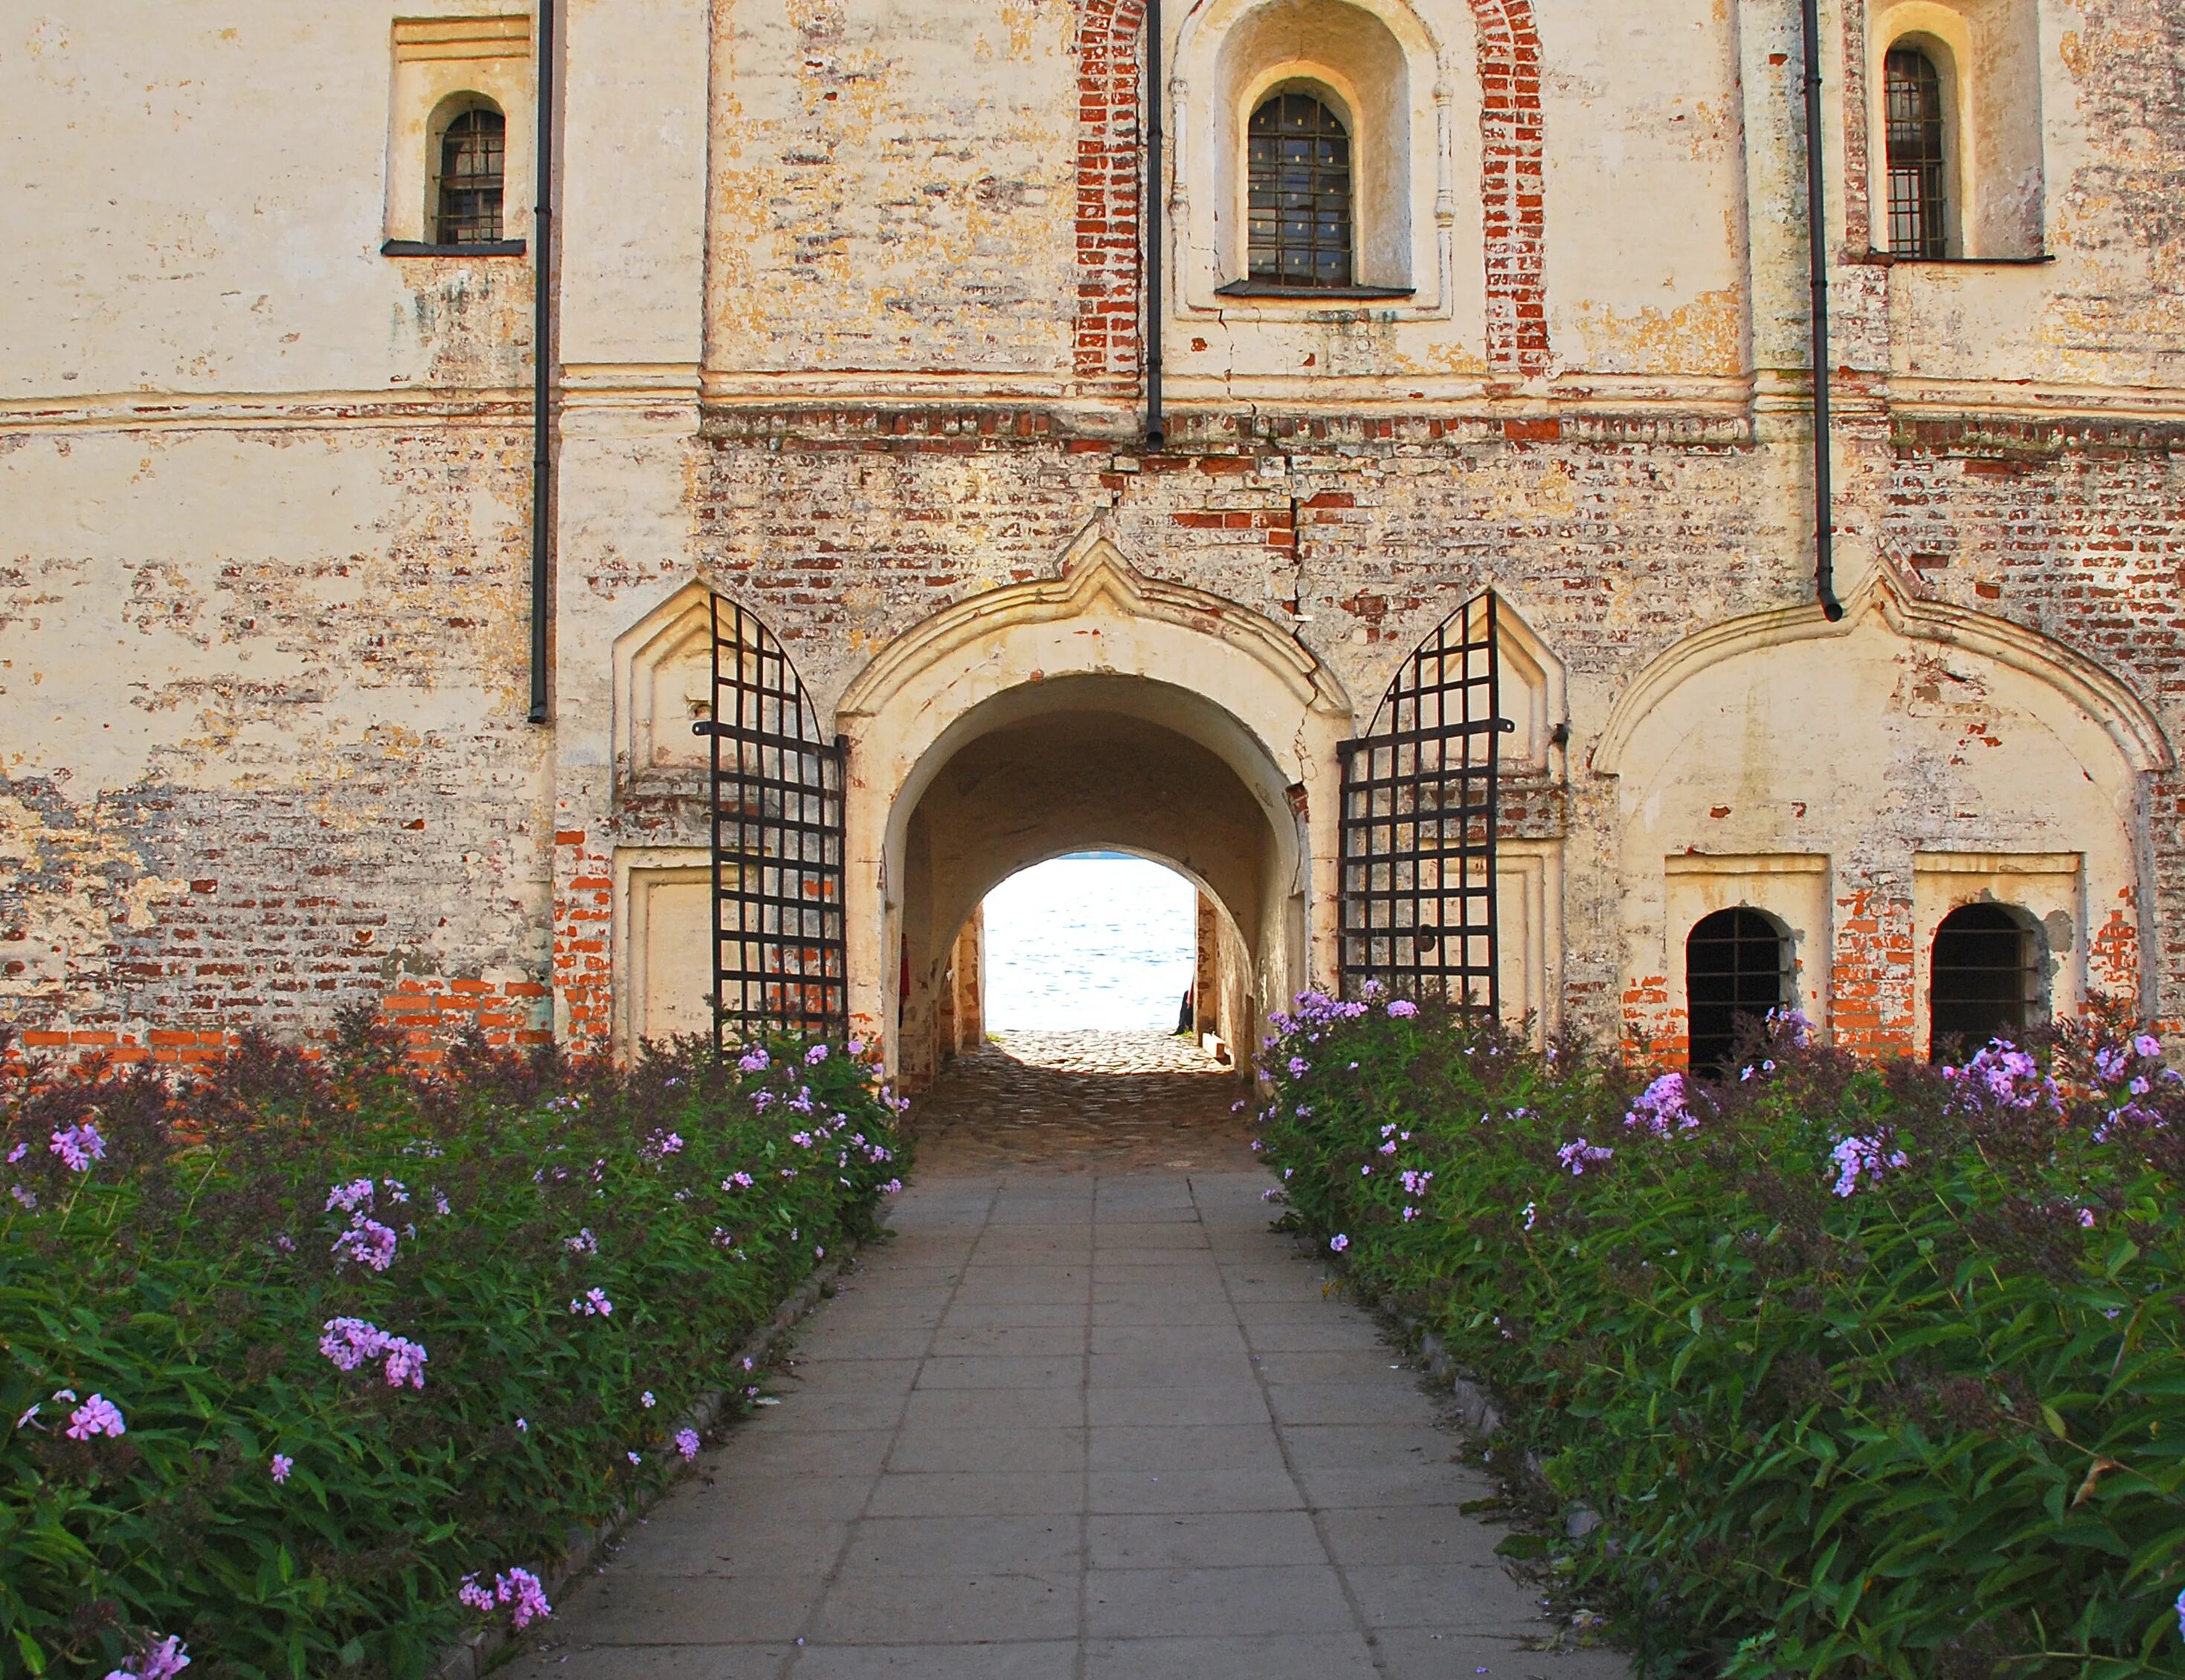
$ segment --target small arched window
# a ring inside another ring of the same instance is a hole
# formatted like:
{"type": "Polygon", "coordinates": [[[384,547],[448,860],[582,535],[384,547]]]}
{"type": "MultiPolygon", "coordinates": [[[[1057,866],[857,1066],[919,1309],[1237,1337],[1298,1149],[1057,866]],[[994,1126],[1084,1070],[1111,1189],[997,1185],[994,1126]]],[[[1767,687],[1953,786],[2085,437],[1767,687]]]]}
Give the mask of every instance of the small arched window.
{"type": "Polygon", "coordinates": [[[1741,907],[1709,914],[1692,928],[1686,941],[1687,1002],[1690,1069],[1696,1074],[1718,1077],[1727,1071],[1740,1036],[1787,1003],[1791,944],[1778,924],[1763,912],[1741,907]]]}
{"type": "Polygon", "coordinates": [[[2031,927],[2014,911],[1993,903],[1975,903],[1953,911],[1939,925],[1933,941],[1931,987],[1931,1058],[1936,1060],[1976,1051],[1998,1036],[2015,1041],[2042,1017],[2038,940],[2031,927]]]}
{"type": "Polygon", "coordinates": [[[483,105],[462,111],[450,121],[440,137],[434,240],[442,245],[463,245],[496,243],[502,239],[506,124],[501,112],[483,105]]]}
{"type": "Polygon", "coordinates": [[[1890,254],[1900,258],[1940,259],[1949,254],[1946,194],[1949,170],[1943,82],[1932,57],[1917,47],[1900,46],[1887,53],[1885,61],[1889,242],[1890,254]]]}
{"type": "Polygon", "coordinates": [[[1253,282],[1300,288],[1348,287],[1353,284],[1353,177],[1351,137],[1338,116],[1312,93],[1292,91],[1267,98],[1251,115],[1248,133],[1249,272],[1253,282]]]}

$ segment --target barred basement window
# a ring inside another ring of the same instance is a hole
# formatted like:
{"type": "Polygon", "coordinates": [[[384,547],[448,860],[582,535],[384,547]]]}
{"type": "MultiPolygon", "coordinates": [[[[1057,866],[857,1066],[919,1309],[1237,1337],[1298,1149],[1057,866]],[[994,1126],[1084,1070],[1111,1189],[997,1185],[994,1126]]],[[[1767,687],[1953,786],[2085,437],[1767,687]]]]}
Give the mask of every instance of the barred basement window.
{"type": "Polygon", "coordinates": [[[1695,1074],[1717,1078],[1728,1072],[1740,1035],[1752,1031],[1771,1012],[1786,1007],[1791,944],[1776,922],[1762,912],[1743,907],[1713,913],[1693,926],[1686,942],[1686,963],[1690,1069],[1695,1074]]]}
{"type": "Polygon", "coordinates": [[[1885,59],[1889,237],[1890,253],[1903,259],[1941,259],[1949,254],[1945,193],[1948,164],[1942,80],[1931,57],[1917,47],[1897,47],[1885,59]]]}
{"type": "Polygon", "coordinates": [[[435,240],[444,246],[488,243],[501,240],[506,124],[500,111],[481,106],[463,112],[449,122],[440,141],[435,240]]]}
{"type": "Polygon", "coordinates": [[[1303,288],[1349,287],[1352,283],[1353,186],[1351,136],[1336,114],[1310,93],[1291,92],[1269,98],[1251,116],[1248,134],[1249,273],[1254,281],[1303,288]]]}
{"type": "Polygon", "coordinates": [[[2031,927],[2010,908],[1991,903],[1964,905],[1942,919],[1933,942],[1931,991],[1931,1058],[1939,1061],[1975,1052],[1998,1036],[2015,1041],[2043,1016],[2040,997],[2039,942],[2031,927]]]}

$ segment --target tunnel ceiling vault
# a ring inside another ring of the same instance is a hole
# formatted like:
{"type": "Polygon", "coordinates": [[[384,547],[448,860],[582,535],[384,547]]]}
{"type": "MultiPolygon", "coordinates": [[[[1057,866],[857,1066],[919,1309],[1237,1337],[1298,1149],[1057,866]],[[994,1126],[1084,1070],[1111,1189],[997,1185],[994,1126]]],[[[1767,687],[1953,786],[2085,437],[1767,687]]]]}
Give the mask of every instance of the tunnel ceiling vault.
{"type": "Polygon", "coordinates": [[[925,952],[942,952],[991,888],[1026,867],[1073,851],[1108,847],[1139,853],[1173,865],[1218,902],[1257,962],[1271,891],[1287,895],[1294,836],[1288,846],[1267,811],[1225,758],[1198,740],[1140,714],[1088,706],[1081,695],[1070,707],[1009,721],[978,735],[953,753],[931,778],[908,823],[905,930],[925,952]]]}

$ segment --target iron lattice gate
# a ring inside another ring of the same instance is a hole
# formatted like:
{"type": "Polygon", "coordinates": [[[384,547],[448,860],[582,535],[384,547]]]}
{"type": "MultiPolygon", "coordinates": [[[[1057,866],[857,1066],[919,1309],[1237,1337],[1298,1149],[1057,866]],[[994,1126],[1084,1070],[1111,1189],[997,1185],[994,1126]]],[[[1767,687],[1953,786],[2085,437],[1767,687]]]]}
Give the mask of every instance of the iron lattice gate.
{"type": "Polygon", "coordinates": [[[1498,929],[1495,877],[1500,736],[1515,727],[1500,715],[1495,598],[1489,593],[1466,604],[1415,650],[1387,691],[1370,735],[1342,744],[1342,985],[1346,996],[1357,997],[1369,980],[1394,996],[1443,1000],[1463,1010],[1499,1013],[1498,929]]]}
{"type": "Polygon", "coordinates": [[[716,595],[711,602],[712,706],[711,716],[693,724],[694,734],[709,738],[716,1039],[742,1039],[770,1026],[843,1039],[847,1029],[843,794],[846,743],[822,737],[817,715],[785,650],[754,614],[716,595]]]}

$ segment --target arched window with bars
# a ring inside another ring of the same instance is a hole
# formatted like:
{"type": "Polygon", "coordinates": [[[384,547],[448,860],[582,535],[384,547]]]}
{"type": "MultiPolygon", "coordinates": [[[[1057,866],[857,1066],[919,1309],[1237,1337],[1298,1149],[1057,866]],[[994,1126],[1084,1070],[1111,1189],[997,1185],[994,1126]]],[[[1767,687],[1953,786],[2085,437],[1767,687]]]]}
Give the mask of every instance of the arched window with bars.
{"type": "Polygon", "coordinates": [[[1754,908],[1738,907],[1710,913],[1693,926],[1686,940],[1687,1015],[1691,1072],[1703,1077],[1720,1077],[1728,1071],[1741,1035],[1752,1033],[1773,1012],[1789,1006],[1792,947],[1785,929],[1771,917],[1754,908]]]}
{"type": "Polygon", "coordinates": [[[1933,56],[1918,45],[1901,44],[1889,50],[1884,60],[1888,232],[1890,254],[1903,259],[1936,260],[1952,255],[1948,198],[1951,178],[1950,133],[1945,83],[1933,56]]]}
{"type": "Polygon", "coordinates": [[[438,140],[433,240],[442,245],[493,244],[502,239],[506,156],[506,120],[500,110],[480,103],[460,111],[447,122],[438,140]]]}
{"type": "Polygon", "coordinates": [[[1249,278],[1259,284],[1305,289],[1344,288],[1354,284],[1354,190],[1352,135],[1338,114],[1311,92],[1293,89],[1276,93],[1259,105],[1249,120],[1247,139],[1249,278]]]}
{"type": "Polygon", "coordinates": [[[1950,913],[1938,925],[1932,945],[1930,992],[1931,1058],[1939,1061],[1975,1052],[1996,1037],[2016,1041],[2030,1028],[2045,1024],[2048,1013],[2042,991],[2042,942],[2031,918],[2009,906],[1981,902],[1964,905],[1950,913]]]}

